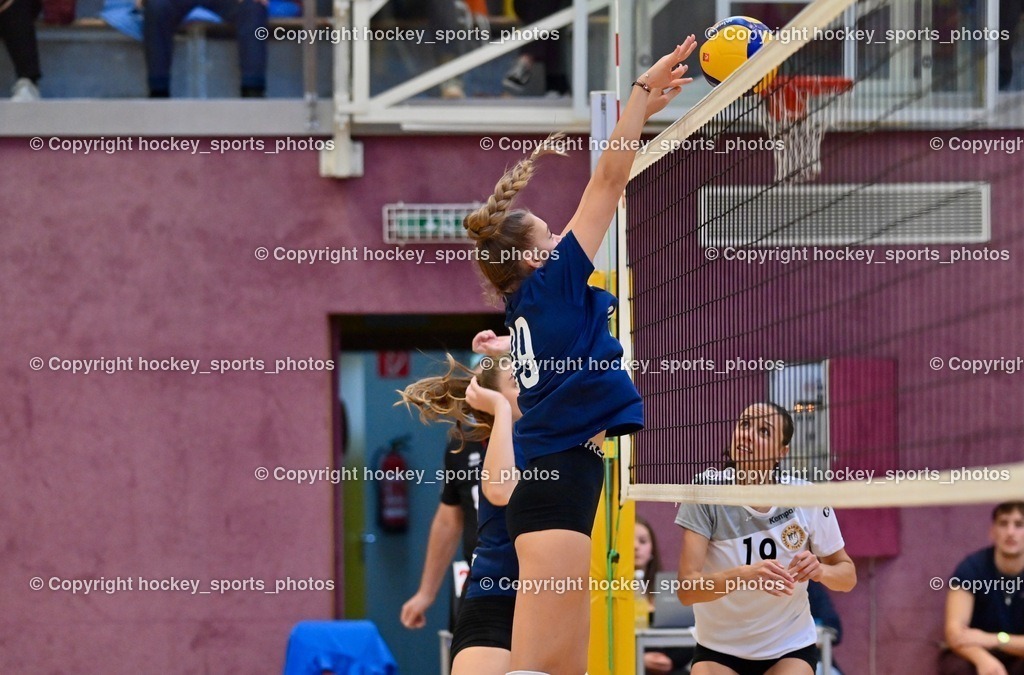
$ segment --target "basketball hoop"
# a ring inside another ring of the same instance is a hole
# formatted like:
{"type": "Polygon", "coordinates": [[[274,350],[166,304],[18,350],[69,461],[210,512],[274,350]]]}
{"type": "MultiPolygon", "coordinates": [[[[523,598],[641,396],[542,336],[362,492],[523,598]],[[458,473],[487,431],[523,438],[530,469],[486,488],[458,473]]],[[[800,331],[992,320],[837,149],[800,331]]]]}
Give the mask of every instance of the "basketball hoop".
{"type": "Polygon", "coordinates": [[[760,93],[766,100],[763,109],[762,119],[770,137],[776,142],[773,150],[776,164],[776,182],[806,182],[815,180],[821,173],[820,148],[824,133],[842,118],[848,103],[848,94],[854,82],[847,78],[835,76],[785,76],[779,75],[760,93]]]}

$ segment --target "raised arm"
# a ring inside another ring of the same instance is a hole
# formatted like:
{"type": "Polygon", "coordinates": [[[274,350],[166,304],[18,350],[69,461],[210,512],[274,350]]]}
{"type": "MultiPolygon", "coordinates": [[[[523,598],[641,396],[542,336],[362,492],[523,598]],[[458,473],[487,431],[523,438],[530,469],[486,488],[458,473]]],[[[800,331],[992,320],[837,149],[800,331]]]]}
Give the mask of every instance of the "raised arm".
{"type": "Polygon", "coordinates": [[[696,46],[695,37],[691,35],[672,52],[664,56],[637,80],[642,86],[633,86],[627,103],[612,133],[607,150],[602,153],[577,209],[563,233],[573,232],[577,240],[590,259],[594,258],[606,233],[616,209],[617,203],[626,185],[644,125],[648,118],[665,107],[692,78],[682,78],[688,68],[682,62],[691,55],[696,46]]]}
{"type": "Polygon", "coordinates": [[[481,386],[474,376],[466,393],[466,401],[474,408],[492,414],[494,419],[484,460],[481,490],[488,501],[495,506],[506,506],[518,480],[513,449],[511,404],[499,393],[481,386]]]}

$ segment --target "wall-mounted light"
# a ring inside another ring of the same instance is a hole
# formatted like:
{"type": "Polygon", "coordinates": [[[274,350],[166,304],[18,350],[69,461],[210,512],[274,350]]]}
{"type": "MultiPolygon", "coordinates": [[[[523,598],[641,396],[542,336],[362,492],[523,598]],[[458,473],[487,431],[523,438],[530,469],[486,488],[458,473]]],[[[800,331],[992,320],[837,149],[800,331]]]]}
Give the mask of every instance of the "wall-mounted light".
{"type": "Polygon", "coordinates": [[[816,412],[819,403],[815,401],[799,401],[794,404],[792,412],[795,414],[808,413],[812,413],[816,412]]]}

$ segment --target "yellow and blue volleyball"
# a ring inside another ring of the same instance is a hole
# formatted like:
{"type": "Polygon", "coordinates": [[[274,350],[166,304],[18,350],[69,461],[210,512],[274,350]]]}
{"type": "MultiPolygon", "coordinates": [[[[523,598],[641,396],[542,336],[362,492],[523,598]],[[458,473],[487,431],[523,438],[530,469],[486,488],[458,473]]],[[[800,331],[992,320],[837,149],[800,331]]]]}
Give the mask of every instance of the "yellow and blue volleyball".
{"type": "MultiPolygon", "coordinates": [[[[771,32],[765,24],[753,18],[742,16],[735,16],[720,21],[706,31],[707,40],[700,48],[700,64],[706,80],[713,86],[717,86],[757,52],[764,44],[772,39],[771,32]]],[[[757,91],[766,86],[772,78],[767,76],[754,90],[757,91]]]]}

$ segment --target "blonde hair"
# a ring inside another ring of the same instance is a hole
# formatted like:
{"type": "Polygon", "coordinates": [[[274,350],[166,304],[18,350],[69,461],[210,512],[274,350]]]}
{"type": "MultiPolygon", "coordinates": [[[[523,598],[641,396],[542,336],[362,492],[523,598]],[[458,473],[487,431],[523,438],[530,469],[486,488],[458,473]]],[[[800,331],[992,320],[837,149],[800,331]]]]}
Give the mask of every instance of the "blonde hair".
{"type": "Polygon", "coordinates": [[[489,438],[494,416],[472,408],[466,401],[466,392],[473,376],[477,377],[479,385],[498,392],[498,379],[502,371],[498,363],[508,363],[508,355],[484,358],[479,374],[455,360],[451,354],[446,354],[447,372],[443,375],[424,378],[409,385],[404,389],[397,392],[402,399],[394,405],[405,405],[408,409],[417,408],[422,423],[442,422],[453,425],[452,434],[461,441],[455,452],[461,452],[467,442],[480,442],[489,438]]]}
{"type": "Polygon", "coordinates": [[[511,208],[517,194],[526,186],[536,170],[535,162],[542,156],[549,154],[567,155],[558,143],[566,136],[560,132],[549,135],[528,157],[518,162],[502,176],[485,205],[465,218],[462,224],[475,242],[478,253],[477,260],[483,276],[498,293],[505,294],[514,291],[529,272],[521,263],[523,256],[517,254],[533,247],[530,235],[529,210],[511,208]],[[510,255],[510,251],[518,252],[510,255]]]}

